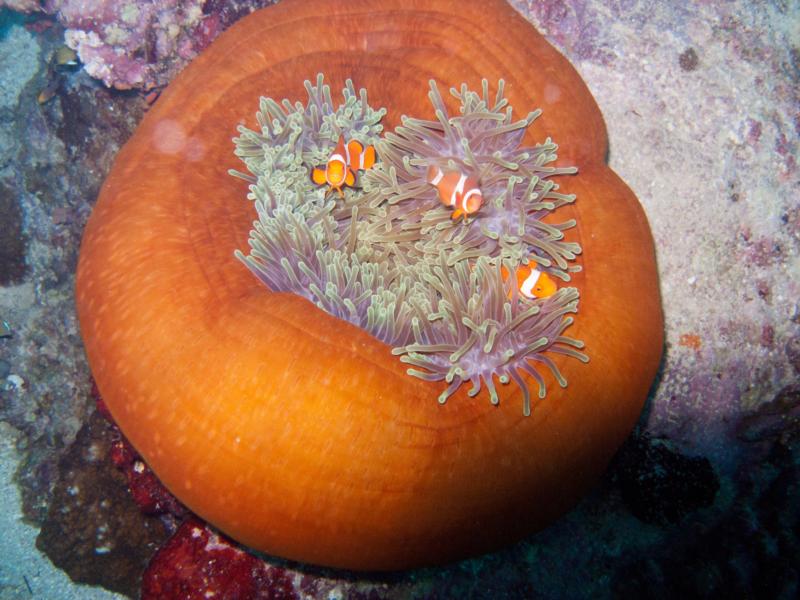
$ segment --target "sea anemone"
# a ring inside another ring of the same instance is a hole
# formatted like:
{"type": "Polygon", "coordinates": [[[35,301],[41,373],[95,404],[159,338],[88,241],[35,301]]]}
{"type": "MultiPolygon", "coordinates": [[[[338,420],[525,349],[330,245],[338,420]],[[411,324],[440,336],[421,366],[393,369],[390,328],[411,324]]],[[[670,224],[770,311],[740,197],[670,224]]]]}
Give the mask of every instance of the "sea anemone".
{"type": "Polygon", "coordinates": [[[505,384],[512,380],[523,390],[523,414],[531,415],[530,392],[521,371],[535,378],[542,399],[547,387],[533,363],[547,366],[563,387],[567,382],[546,352],[562,353],[586,361],[581,342],[562,335],[573,319],[564,315],[577,312],[579,294],[575,288],[563,288],[552,296],[532,301],[520,294],[509,278],[503,282],[501,264],[511,271],[532,260],[566,281],[577,266],[567,266],[581,250],[579,244],[562,239],[575,220],[551,225],[542,220],[557,207],[575,200],[574,195],[560,194],[550,176],[575,173],[576,169],[547,166],[556,159],[556,146],[550,139],[533,147],[521,147],[522,138],[540,110],[515,123],[500,80],[495,99],[490,99],[487,80],[483,80],[481,96],[463,85],[450,91],[459,102],[459,116],[451,118],[434,81],[429,94],[437,121],[403,117],[403,124],[381,141],[379,122],[386,110],[370,108],[364,88],[358,95],[349,79],[343,92],[344,102],[336,109],[321,73],[314,86],[306,80],[307,104],[263,98],[256,117],[260,132],[240,126],[235,150],[251,174],[231,171],[248,182],[259,218],[250,234],[251,254],[235,253],[272,291],[288,291],[303,296],[328,313],[362,328],[393,348],[411,368],[408,373],[427,381],[446,381],[449,385],[438,397],[443,404],[465,380],[472,382],[471,397],[487,386],[493,405],[499,402],[494,378],[505,384]],[[362,189],[349,189],[340,202],[310,180],[309,171],[327,159],[340,136],[378,147],[380,162],[360,176],[362,189]],[[479,214],[467,222],[453,222],[425,175],[431,166],[475,173],[486,201],[479,214]]]}
{"type": "Polygon", "coordinates": [[[575,70],[509,5],[499,0],[432,0],[411,5],[400,0],[286,0],[244,18],[223,34],[162,92],[116,160],[85,229],[76,279],[76,303],[87,357],[100,392],[121,429],[163,483],[190,509],[244,545],[289,559],[350,569],[385,570],[441,563],[496,548],[542,528],[569,509],[594,484],[637,420],[659,362],[663,337],[653,244],[647,221],[633,193],[605,164],[607,141],[600,111],[575,70]],[[383,133],[377,144],[380,161],[339,197],[309,182],[309,167],[322,165],[338,131],[370,143],[383,133]],[[455,223],[420,176],[426,161],[478,170],[488,197],[478,213],[455,223]],[[558,297],[530,302],[518,298],[502,273],[528,258],[561,283],[558,297]],[[460,121],[472,155],[455,141],[463,102],[477,115],[501,111],[504,119],[460,121]],[[537,386],[536,370],[548,392],[526,418],[524,386],[537,386]],[[542,108],[541,118],[506,120],[505,100],[517,109],[542,108]],[[263,105],[262,122],[251,116],[261,95],[293,102],[263,105]],[[573,339],[584,341],[591,361],[576,360],[573,339]],[[482,80],[506,82],[501,94],[484,92],[482,80]],[[323,72],[326,80],[312,84],[311,100],[302,79],[323,72]],[[350,102],[350,121],[328,118],[350,102]],[[231,138],[240,124],[238,148],[242,157],[233,156],[231,138]],[[346,95],[333,101],[324,91],[324,83],[346,95]],[[501,150],[498,160],[481,152],[483,145],[501,150]],[[274,154],[286,142],[301,153],[274,154]],[[233,253],[252,244],[243,264],[233,253]],[[425,94],[432,79],[444,93],[425,94]],[[443,391],[450,395],[445,405],[434,401],[443,391]],[[502,361],[510,351],[526,359],[502,361]],[[579,314],[570,313],[580,291],[579,314]],[[228,173],[240,168],[247,181],[228,173]]]}

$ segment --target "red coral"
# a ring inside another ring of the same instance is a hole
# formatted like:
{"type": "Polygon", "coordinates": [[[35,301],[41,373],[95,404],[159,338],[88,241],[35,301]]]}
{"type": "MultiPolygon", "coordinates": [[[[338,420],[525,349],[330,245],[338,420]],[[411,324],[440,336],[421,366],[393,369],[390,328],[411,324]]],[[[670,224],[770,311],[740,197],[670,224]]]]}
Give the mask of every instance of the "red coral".
{"type": "Polygon", "coordinates": [[[187,512],[186,508],[167,490],[126,439],[117,429],[118,439],[113,443],[109,452],[109,456],[114,465],[125,474],[130,492],[134,500],[143,514],[154,515],[170,514],[180,517],[184,516],[187,512]]]}
{"type": "Polygon", "coordinates": [[[121,438],[113,442],[109,451],[109,457],[114,465],[114,466],[123,471],[130,467],[136,459],[137,455],[128,442],[121,438]]]}
{"type": "Polygon", "coordinates": [[[97,411],[116,428],[116,425],[108,407],[103,400],[95,381],[92,378],[90,392],[91,396],[95,403],[97,411]]]}
{"type": "Polygon", "coordinates": [[[141,460],[135,460],[125,471],[128,481],[128,485],[134,500],[139,507],[142,513],[152,515],[169,514],[181,516],[187,512],[185,508],[161,483],[147,465],[141,460]]]}
{"type": "Polygon", "coordinates": [[[175,534],[154,556],[144,573],[141,600],[205,600],[212,597],[218,600],[298,600],[291,578],[284,569],[267,565],[262,561],[238,548],[225,538],[217,534],[195,517],[185,521],[175,534]]]}
{"type": "Polygon", "coordinates": [[[171,514],[178,517],[184,516],[187,512],[186,508],[165,488],[129,442],[122,434],[114,421],[113,417],[104,402],[94,381],[92,381],[91,394],[95,401],[98,412],[112,425],[114,440],[109,451],[109,457],[114,466],[125,474],[130,491],[134,500],[143,514],[154,515],[171,514]]]}

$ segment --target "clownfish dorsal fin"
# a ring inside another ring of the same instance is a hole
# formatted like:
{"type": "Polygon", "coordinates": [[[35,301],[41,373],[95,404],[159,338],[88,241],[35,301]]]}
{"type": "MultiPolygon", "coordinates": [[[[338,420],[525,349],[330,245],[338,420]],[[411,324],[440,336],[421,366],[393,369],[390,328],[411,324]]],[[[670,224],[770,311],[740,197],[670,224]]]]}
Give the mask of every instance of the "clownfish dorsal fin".
{"type": "Polygon", "coordinates": [[[345,151],[346,153],[346,146],[345,148],[344,138],[342,134],[340,134],[336,145],[329,157],[340,156],[344,159],[346,158],[345,151]]]}

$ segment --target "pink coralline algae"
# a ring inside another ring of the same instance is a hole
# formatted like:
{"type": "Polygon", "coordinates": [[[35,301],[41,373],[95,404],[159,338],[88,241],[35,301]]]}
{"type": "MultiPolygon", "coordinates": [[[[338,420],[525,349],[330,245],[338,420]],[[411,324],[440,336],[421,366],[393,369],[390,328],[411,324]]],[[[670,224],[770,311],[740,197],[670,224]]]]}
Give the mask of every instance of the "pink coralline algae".
{"type": "Polygon", "coordinates": [[[46,0],[40,3],[17,0],[0,0],[0,5],[27,12],[40,11],[54,15],[65,28],[65,43],[77,53],[88,74],[103,81],[107,86],[122,89],[149,89],[164,85],[231,23],[244,14],[271,2],[267,0],[233,0],[226,2],[211,0],[155,0],[133,1],[107,0],[46,0]]]}
{"type": "Polygon", "coordinates": [[[112,0],[86,0],[79,2],[68,0],[50,0],[48,4],[49,12],[57,13],[59,21],[67,27],[65,38],[66,44],[77,52],[88,74],[103,81],[107,85],[123,89],[136,87],[149,88],[166,83],[183,65],[183,61],[191,58],[211,41],[219,33],[213,18],[208,19],[202,10],[203,0],[179,0],[135,2],[120,2],[112,0]]]}
{"type": "Polygon", "coordinates": [[[9,8],[12,10],[23,12],[31,12],[39,10],[41,3],[37,0],[2,0],[0,3],[0,8],[5,7],[9,8]]]}
{"type": "Polygon", "coordinates": [[[548,38],[553,43],[570,56],[580,60],[588,60],[606,65],[613,61],[614,55],[607,35],[602,30],[602,17],[597,14],[598,7],[583,0],[511,0],[512,5],[529,17],[548,38]]]}

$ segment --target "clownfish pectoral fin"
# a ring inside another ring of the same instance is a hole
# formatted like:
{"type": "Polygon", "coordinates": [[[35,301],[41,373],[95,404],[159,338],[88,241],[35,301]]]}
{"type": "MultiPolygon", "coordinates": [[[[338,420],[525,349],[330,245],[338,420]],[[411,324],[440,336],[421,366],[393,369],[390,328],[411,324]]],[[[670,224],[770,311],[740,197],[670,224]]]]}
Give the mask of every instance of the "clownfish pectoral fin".
{"type": "Polygon", "coordinates": [[[344,183],[348,186],[353,187],[355,183],[355,176],[352,169],[348,169],[345,176],[344,183]]]}
{"type": "Polygon", "coordinates": [[[376,152],[374,146],[369,146],[362,152],[364,152],[362,160],[362,168],[366,170],[371,168],[375,164],[376,160],[376,152]]]}
{"type": "Polygon", "coordinates": [[[466,221],[466,213],[463,212],[461,208],[457,208],[452,212],[451,217],[451,219],[455,221],[463,215],[466,221]]]}
{"type": "Polygon", "coordinates": [[[322,185],[327,182],[325,170],[318,168],[314,168],[312,172],[312,180],[318,185],[322,185]]]}

